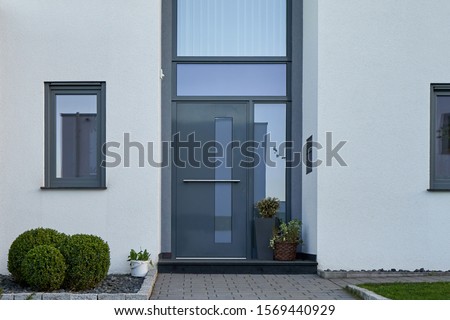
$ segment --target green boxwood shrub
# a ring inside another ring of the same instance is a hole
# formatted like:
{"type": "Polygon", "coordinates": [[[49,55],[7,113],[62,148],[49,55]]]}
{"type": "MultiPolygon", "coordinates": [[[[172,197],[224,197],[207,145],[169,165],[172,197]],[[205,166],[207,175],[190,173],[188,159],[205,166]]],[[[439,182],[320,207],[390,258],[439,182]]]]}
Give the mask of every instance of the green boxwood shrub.
{"type": "Polygon", "coordinates": [[[93,288],[103,280],[107,275],[110,264],[110,250],[108,244],[99,237],[92,235],[79,234],[70,236],[61,244],[60,250],[66,261],[67,267],[65,280],[63,285],[66,289],[78,291],[93,288]]]}
{"type": "Polygon", "coordinates": [[[58,249],[50,245],[39,245],[29,251],[26,255],[21,266],[23,276],[25,281],[33,288],[40,291],[51,291],[59,289],[63,283],[67,267],[63,256],[58,249]]]}
{"type": "Polygon", "coordinates": [[[8,270],[16,281],[23,284],[25,283],[21,268],[23,260],[29,251],[39,245],[50,245],[58,248],[67,237],[66,235],[55,230],[46,228],[37,228],[24,232],[16,238],[9,249],[8,258],[8,270]]]}

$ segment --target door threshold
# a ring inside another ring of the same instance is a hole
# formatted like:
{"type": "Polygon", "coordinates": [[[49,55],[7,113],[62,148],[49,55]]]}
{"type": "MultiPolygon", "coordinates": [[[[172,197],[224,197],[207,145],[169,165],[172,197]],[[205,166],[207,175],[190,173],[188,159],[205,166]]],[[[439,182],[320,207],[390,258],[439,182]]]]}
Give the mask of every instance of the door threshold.
{"type": "Polygon", "coordinates": [[[279,261],[271,260],[234,259],[229,259],[217,258],[213,259],[209,258],[205,259],[175,258],[177,259],[159,259],[157,267],[159,273],[183,273],[206,274],[317,274],[317,262],[309,260],[279,261]]]}
{"type": "Polygon", "coordinates": [[[174,259],[179,260],[247,260],[247,258],[243,257],[177,257],[174,259]]]}

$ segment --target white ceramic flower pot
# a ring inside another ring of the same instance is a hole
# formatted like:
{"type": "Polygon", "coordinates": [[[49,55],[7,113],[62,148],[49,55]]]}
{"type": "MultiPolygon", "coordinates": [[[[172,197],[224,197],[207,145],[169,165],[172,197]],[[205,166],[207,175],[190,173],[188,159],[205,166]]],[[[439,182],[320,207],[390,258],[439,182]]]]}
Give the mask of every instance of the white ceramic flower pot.
{"type": "Polygon", "coordinates": [[[130,263],[131,272],[131,276],[136,277],[145,277],[149,270],[149,261],[133,260],[131,260],[130,263]]]}

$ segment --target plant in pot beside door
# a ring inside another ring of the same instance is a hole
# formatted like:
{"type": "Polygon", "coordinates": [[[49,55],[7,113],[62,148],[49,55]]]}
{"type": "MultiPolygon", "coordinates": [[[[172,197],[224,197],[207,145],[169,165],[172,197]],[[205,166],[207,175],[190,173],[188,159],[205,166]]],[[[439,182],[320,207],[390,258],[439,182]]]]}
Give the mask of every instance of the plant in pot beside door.
{"type": "Polygon", "coordinates": [[[130,261],[131,275],[135,277],[145,277],[149,270],[149,265],[153,266],[153,264],[150,258],[150,253],[145,249],[144,251],[140,250],[141,251],[137,252],[133,249],[131,249],[128,257],[128,261],[130,261]]]}
{"type": "Polygon", "coordinates": [[[283,222],[276,231],[270,241],[270,245],[274,250],[274,256],[275,260],[291,261],[296,259],[297,246],[303,242],[301,238],[301,221],[296,219],[295,219],[288,222],[287,224],[283,222]]]}
{"type": "Polygon", "coordinates": [[[280,204],[279,198],[271,197],[266,197],[256,203],[255,207],[258,209],[260,217],[255,219],[255,231],[256,243],[257,255],[258,259],[263,260],[273,260],[273,249],[269,246],[269,242],[272,236],[274,228],[276,227],[276,214],[279,208],[280,204]]]}

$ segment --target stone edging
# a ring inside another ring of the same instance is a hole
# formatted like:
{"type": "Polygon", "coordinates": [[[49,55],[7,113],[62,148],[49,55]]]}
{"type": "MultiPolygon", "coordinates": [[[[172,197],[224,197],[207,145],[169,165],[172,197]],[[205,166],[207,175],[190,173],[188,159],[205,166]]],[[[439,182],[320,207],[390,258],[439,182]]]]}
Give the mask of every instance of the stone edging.
{"type": "Polygon", "coordinates": [[[145,278],[140,289],[137,293],[102,293],[98,294],[92,293],[19,293],[4,294],[0,296],[0,300],[147,300],[149,299],[156,280],[157,273],[155,269],[151,269],[145,278]]]}
{"type": "Polygon", "coordinates": [[[430,276],[450,276],[450,272],[407,272],[375,271],[328,271],[318,270],[317,274],[321,277],[325,279],[331,279],[354,278],[368,278],[391,277],[407,277],[430,276]]]}
{"type": "Polygon", "coordinates": [[[364,288],[361,288],[357,286],[353,285],[347,285],[346,288],[349,291],[364,300],[391,300],[387,298],[377,294],[371,291],[364,288]]]}

